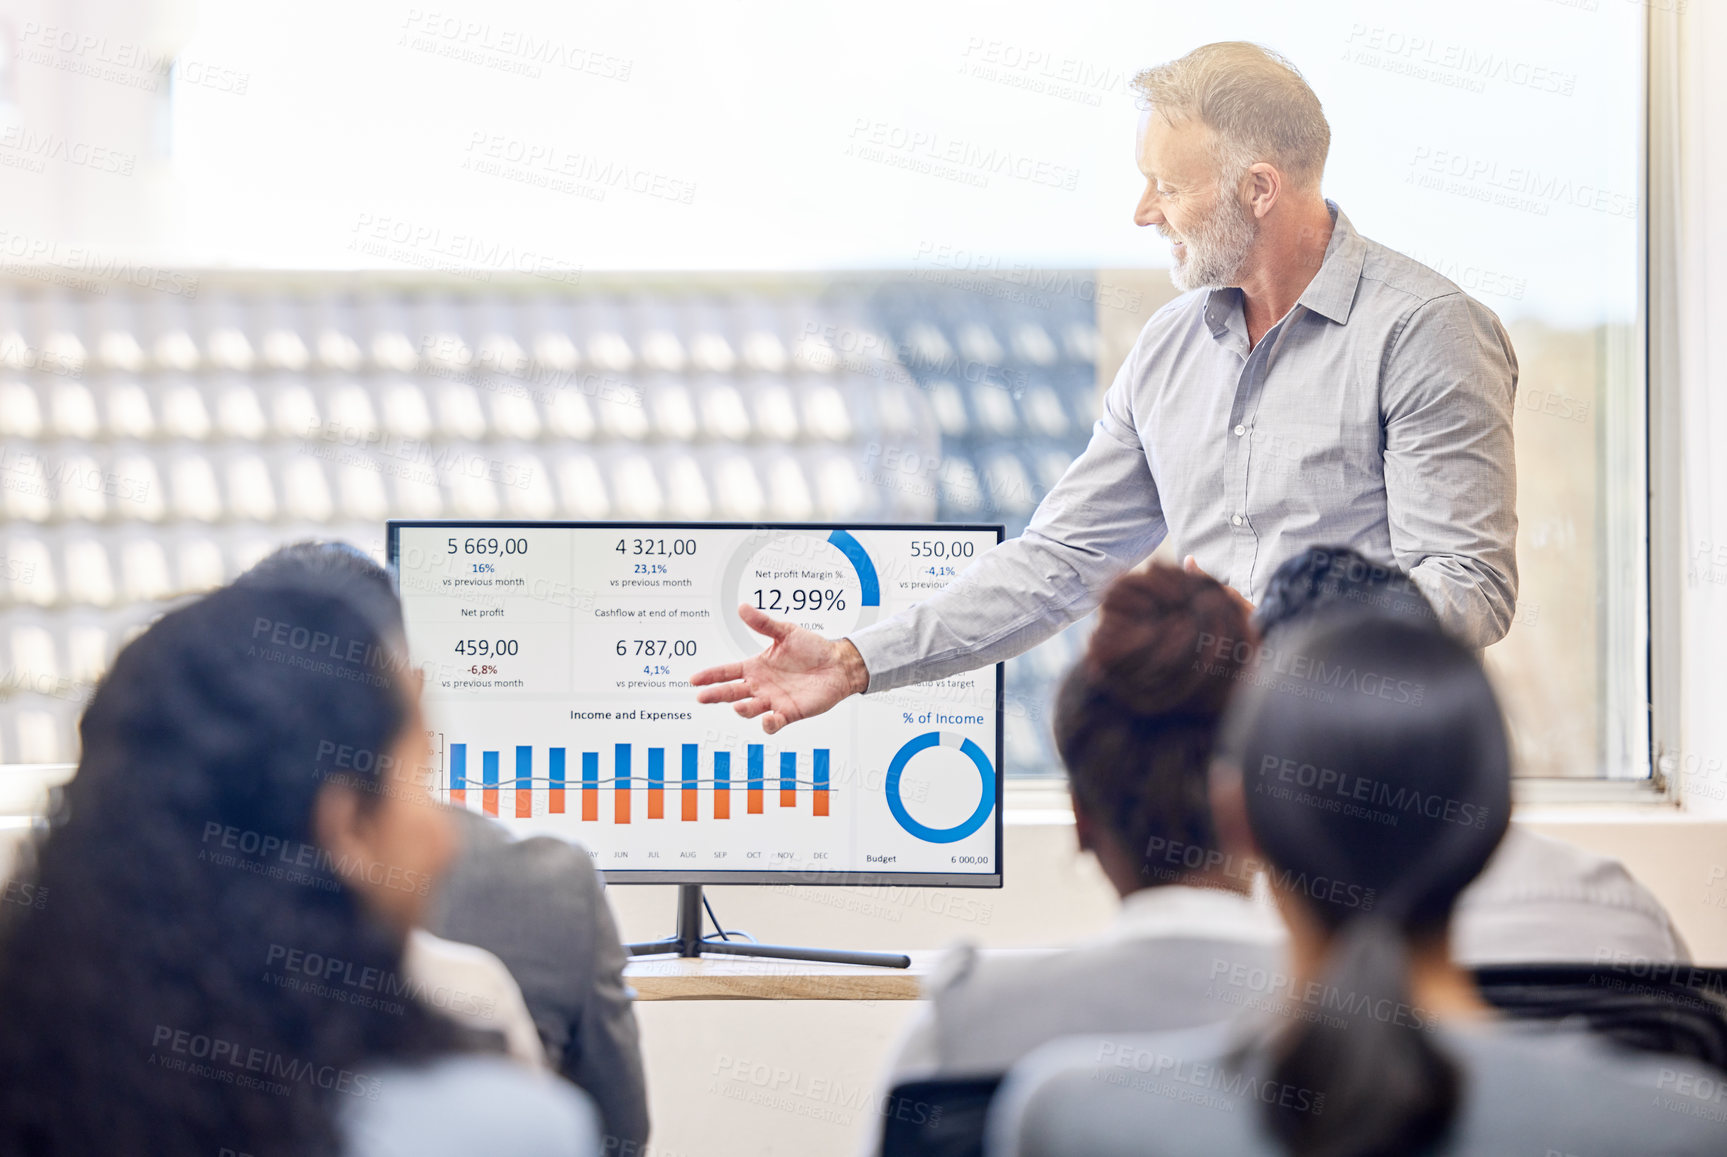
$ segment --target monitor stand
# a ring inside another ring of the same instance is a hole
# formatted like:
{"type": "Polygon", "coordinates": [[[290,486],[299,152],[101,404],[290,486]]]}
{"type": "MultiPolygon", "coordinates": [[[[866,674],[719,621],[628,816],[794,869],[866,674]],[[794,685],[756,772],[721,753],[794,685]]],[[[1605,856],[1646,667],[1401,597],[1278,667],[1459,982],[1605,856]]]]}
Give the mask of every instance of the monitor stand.
{"type": "Polygon", "coordinates": [[[676,933],[670,938],[625,946],[630,956],[639,956],[674,953],[680,957],[692,958],[707,955],[730,955],[801,961],[906,968],[910,966],[910,958],[903,954],[821,949],[760,944],[748,941],[708,940],[703,937],[703,894],[701,885],[684,884],[679,887],[676,933]]]}

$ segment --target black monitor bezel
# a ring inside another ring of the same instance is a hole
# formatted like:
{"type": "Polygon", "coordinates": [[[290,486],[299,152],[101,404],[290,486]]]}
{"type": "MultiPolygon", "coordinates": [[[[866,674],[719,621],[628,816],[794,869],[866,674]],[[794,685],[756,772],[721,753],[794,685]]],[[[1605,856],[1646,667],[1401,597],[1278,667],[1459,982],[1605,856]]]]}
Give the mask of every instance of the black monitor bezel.
{"type": "MultiPolygon", "coordinates": [[[[607,883],[677,885],[895,886],[1002,888],[1003,880],[1005,780],[1004,751],[1004,663],[993,664],[995,680],[995,730],[996,804],[994,816],[995,872],[984,873],[759,871],[751,869],[706,870],[652,869],[608,869],[596,862],[607,883]]],[[[952,532],[995,532],[997,546],[1006,538],[1003,523],[794,522],[438,519],[391,519],[386,521],[386,561],[392,584],[400,597],[399,532],[404,529],[451,527],[670,531],[683,530],[866,530],[952,532]]]]}

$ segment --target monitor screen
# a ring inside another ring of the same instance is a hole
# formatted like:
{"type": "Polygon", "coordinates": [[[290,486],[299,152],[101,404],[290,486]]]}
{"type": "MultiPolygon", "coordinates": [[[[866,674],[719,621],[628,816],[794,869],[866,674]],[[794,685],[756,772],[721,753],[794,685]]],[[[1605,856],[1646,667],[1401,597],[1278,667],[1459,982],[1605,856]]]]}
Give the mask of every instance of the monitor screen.
{"type": "Polygon", "coordinates": [[[754,656],[766,646],[737,616],[743,602],[835,639],[914,604],[942,587],[1003,537],[1000,525],[699,524],[391,521],[387,549],[403,604],[412,661],[425,670],[425,704],[442,796],[452,804],[495,817],[522,836],[549,835],[580,842],[611,881],[662,883],[899,883],[1000,886],[1002,673],[999,665],[910,688],[849,698],[826,714],[791,724],[770,737],[727,704],[700,705],[689,679],[697,670],[754,656]]]}

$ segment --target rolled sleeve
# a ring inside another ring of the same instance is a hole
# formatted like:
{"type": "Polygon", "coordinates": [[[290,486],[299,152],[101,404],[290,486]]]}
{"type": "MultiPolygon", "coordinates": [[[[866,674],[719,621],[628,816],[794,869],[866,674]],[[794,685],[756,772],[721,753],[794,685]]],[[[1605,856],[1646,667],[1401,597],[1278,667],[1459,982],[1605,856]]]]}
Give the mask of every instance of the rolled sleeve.
{"type": "Polygon", "coordinates": [[[1518,368],[1510,340],[1492,312],[1459,292],[1430,300],[1415,309],[1393,344],[1383,377],[1384,477],[1390,542],[1396,560],[1429,599],[1446,628],[1473,647],[1485,648],[1509,631],[1517,596],[1515,480],[1512,422],[1518,368]]]}

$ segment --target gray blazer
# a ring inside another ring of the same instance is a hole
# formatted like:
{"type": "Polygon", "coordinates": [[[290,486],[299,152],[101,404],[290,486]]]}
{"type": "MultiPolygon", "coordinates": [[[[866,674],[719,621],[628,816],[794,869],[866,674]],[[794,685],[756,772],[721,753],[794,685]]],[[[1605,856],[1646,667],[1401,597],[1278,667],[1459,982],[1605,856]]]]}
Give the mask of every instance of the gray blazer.
{"type": "Polygon", "coordinates": [[[548,836],[517,840],[502,826],[478,814],[456,810],[463,848],[435,897],[428,929],[436,935],[486,948],[501,959],[517,982],[553,1065],[592,1097],[603,1121],[606,1152],[640,1152],[649,1134],[645,1081],[631,993],[621,976],[626,957],[600,876],[581,847],[548,836]]]}
{"type": "MultiPolygon", "coordinates": [[[[1263,1100],[1326,1111],[1316,1092],[1281,1087],[1268,1077],[1262,1051],[1251,1051],[1240,1067],[1228,1061],[1236,1038],[1228,1025],[1174,1033],[1098,1036],[1057,1041],[1030,1055],[1013,1070],[991,1107],[986,1150],[990,1157],[1280,1157],[1286,1152],[1262,1124],[1263,1100]]],[[[1430,1157],[1561,1154],[1594,1157],[1717,1157],[1727,1150],[1727,1075],[1690,1060],[1621,1052],[1581,1032],[1510,1022],[1436,1029],[1436,1042],[1454,1057],[1463,1072],[1465,1093],[1452,1129],[1430,1157]]]]}

